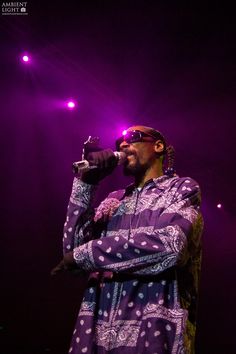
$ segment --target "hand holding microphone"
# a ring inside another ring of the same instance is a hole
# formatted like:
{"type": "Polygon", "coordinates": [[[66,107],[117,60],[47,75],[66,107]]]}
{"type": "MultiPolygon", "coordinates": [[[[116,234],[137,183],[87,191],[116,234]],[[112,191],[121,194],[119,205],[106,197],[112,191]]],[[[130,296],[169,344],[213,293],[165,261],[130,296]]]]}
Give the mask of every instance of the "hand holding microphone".
{"type": "Polygon", "coordinates": [[[89,184],[96,184],[105,177],[112,173],[116,166],[121,163],[125,161],[126,157],[125,153],[114,152],[110,149],[100,150],[102,151],[89,152],[86,158],[88,168],[83,171],[81,175],[81,179],[85,182],[89,184]]]}
{"type": "Polygon", "coordinates": [[[123,164],[126,159],[126,154],[123,152],[113,151],[109,149],[105,149],[107,150],[102,150],[95,152],[90,152],[88,155],[87,159],[84,159],[73,163],[72,168],[74,173],[83,172],[90,171],[88,170],[104,167],[105,169],[108,162],[108,161],[112,156],[110,158],[110,153],[115,156],[118,165],[123,164]]]}
{"type": "Polygon", "coordinates": [[[74,173],[81,172],[81,179],[85,182],[89,184],[96,184],[102,179],[108,175],[112,173],[116,166],[125,162],[126,158],[126,154],[124,152],[120,152],[116,151],[114,152],[110,149],[102,149],[98,146],[99,142],[99,138],[93,138],[89,136],[88,140],[84,143],[82,156],[82,160],[73,163],[72,168],[74,173]]]}
{"type": "Polygon", "coordinates": [[[116,166],[125,162],[126,158],[126,154],[124,152],[120,152],[116,151],[114,152],[110,149],[101,149],[99,146],[99,138],[89,136],[87,140],[83,143],[82,161],[74,162],[72,167],[74,173],[81,172],[81,179],[85,182],[89,184],[96,184],[102,179],[108,175],[112,173],[116,166]]]}

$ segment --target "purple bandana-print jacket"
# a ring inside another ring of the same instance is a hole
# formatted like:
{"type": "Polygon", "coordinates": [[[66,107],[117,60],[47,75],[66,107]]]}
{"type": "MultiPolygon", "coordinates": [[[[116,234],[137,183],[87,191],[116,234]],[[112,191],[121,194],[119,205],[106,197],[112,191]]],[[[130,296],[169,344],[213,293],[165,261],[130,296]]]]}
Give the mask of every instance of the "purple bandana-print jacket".
{"type": "Polygon", "coordinates": [[[85,183],[75,178],[69,203],[67,217],[64,227],[64,236],[63,240],[64,252],[72,251],[79,268],[88,271],[90,275],[74,332],[69,353],[124,354],[178,354],[194,354],[194,342],[196,322],[196,307],[201,257],[201,236],[203,223],[200,211],[200,192],[198,184],[191,178],[169,177],[164,175],[156,179],[148,181],[140,191],[131,185],[124,190],[113,192],[100,204],[95,213],[91,206],[96,187],[85,183]]]}

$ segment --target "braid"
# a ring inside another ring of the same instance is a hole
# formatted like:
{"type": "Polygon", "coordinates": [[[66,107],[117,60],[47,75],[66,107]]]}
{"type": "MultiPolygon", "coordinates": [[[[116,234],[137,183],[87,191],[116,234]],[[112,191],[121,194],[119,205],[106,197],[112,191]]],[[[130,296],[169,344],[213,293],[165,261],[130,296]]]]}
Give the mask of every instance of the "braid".
{"type": "Polygon", "coordinates": [[[176,175],[175,169],[174,169],[175,151],[173,146],[172,145],[168,145],[166,149],[167,167],[165,169],[164,173],[170,176],[172,176],[176,175]]]}

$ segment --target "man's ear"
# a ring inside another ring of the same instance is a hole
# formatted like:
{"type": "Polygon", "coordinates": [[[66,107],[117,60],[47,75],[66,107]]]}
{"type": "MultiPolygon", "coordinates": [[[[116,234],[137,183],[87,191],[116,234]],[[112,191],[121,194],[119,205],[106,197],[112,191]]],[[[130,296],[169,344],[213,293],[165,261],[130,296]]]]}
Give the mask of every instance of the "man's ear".
{"type": "Polygon", "coordinates": [[[157,140],[155,143],[154,148],[156,153],[161,154],[163,153],[164,149],[164,144],[161,140],[157,140]]]}

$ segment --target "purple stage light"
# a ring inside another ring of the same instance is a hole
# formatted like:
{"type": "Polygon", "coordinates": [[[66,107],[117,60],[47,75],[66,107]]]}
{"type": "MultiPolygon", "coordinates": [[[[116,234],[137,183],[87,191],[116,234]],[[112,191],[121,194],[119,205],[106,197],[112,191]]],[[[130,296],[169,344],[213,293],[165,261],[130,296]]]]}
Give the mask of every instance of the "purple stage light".
{"type": "Polygon", "coordinates": [[[74,109],[75,107],[75,102],[71,100],[67,102],[67,107],[70,109],[74,109]]]}
{"type": "Polygon", "coordinates": [[[217,206],[218,209],[221,209],[222,208],[222,204],[220,203],[218,203],[217,206]]]}
{"type": "Polygon", "coordinates": [[[127,130],[123,130],[122,134],[124,137],[127,133],[127,130]]]}
{"type": "Polygon", "coordinates": [[[22,60],[24,63],[28,63],[30,60],[29,56],[25,54],[22,56],[22,60]]]}

